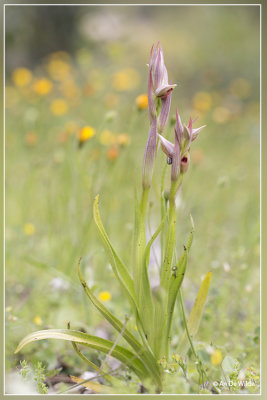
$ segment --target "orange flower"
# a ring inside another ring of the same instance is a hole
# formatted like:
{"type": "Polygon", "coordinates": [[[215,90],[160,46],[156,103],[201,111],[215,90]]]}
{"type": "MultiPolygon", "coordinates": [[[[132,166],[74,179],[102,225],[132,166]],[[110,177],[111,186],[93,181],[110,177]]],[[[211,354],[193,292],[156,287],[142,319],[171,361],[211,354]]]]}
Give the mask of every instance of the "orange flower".
{"type": "Polygon", "coordinates": [[[111,161],[112,161],[116,160],[119,154],[119,150],[117,146],[114,146],[110,147],[107,151],[107,158],[111,161]]]}
{"type": "Polygon", "coordinates": [[[136,99],[136,102],[138,109],[143,110],[147,108],[148,106],[148,99],[147,94],[143,94],[139,95],[136,99]]]}

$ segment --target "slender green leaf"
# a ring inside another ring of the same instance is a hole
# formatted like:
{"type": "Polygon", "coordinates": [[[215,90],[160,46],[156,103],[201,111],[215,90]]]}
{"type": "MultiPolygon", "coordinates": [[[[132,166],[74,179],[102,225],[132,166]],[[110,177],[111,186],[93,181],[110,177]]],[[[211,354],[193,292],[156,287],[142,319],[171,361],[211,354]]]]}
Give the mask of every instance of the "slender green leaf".
{"type": "Polygon", "coordinates": [[[114,316],[97,298],[93,293],[86,283],[84,278],[81,272],[80,263],[78,269],[78,273],[80,281],[83,287],[86,294],[94,305],[100,312],[104,317],[119,333],[123,332],[122,336],[128,343],[138,354],[138,356],[142,356],[145,350],[142,347],[141,343],[139,343],[135,337],[130,333],[128,329],[124,327],[123,323],[114,316]]]}
{"type": "MultiPolygon", "coordinates": [[[[108,354],[112,348],[114,344],[113,342],[102,338],[91,335],[86,334],[78,331],[66,329],[50,329],[35,332],[28,335],[20,342],[14,353],[17,353],[26,345],[32,342],[45,339],[59,339],[79,343],[91,348],[102,352],[108,354]]],[[[137,358],[135,354],[128,350],[123,347],[116,345],[113,350],[111,355],[123,363],[131,368],[141,380],[148,375],[147,370],[141,360],[137,358]]]]}
{"type": "Polygon", "coordinates": [[[134,286],[133,280],[129,273],[127,269],[117,254],[111,244],[107,234],[103,226],[98,207],[99,195],[97,195],[94,202],[94,219],[97,226],[100,237],[109,257],[110,262],[114,273],[120,283],[130,302],[133,308],[133,309],[138,308],[136,296],[134,286]]]}
{"type": "MultiPolygon", "coordinates": [[[[200,323],[208,294],[212,273],[213,272],[208,272],[205,276],[202,282],[194,303],[193,307],[190,314],[187,322],[188,328],[189,333],[191,337],[195,337],[199,328],[200,323]]],[[[177,350],[178,354],[182,355],[186,354],[189,348],[189,341],[186,332],[184,332],[178,345],[178,349],[177,350]]]]}
{"type": "Polygon", "coordinates": [[[168,331],[170,328],[174,307],[178,292],[181,286],[184,277],[187,264],[187,255],[188,253],[186,247],[178,263],[178,265],[173,267],[173,272],[171,276],[169,287],[168,296],[167,310],[168,320],[168,331]]]}
{"type": "Polygon", "coordinates": [[[161,222],[159,226],[149,241],[146,247],[143,258],[143,264],[141,274],[141,285],[139,297],[140,311],[141,316],[144,326],[145,331],[145,335],[149,343],[153,346],[154,340],[154,335],[155,331],[154,322],[155,311],[154,306],[150,284],[148,276],[148,270],[150,250],[152,245],[154,241],[160,233],[166,219],[167,213],[166,213],[161,222]]]}

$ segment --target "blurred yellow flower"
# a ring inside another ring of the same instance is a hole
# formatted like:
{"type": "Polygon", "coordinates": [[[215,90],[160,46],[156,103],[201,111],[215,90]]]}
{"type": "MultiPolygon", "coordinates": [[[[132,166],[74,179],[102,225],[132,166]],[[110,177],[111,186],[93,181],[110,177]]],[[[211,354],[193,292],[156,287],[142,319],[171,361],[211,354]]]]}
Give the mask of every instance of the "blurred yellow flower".
{"type": "Polygon", "coordinates": [[[239,98],[244,99],[248,97],[249,97],[251,90],[251,85],[249,81],[243,78],[237,78],[232,81],[230,85],[230,90],[233,95],[239,98]]]}
{"type": "Polygon", "coordinates": [[[125,146],[129,144],[130,143],[130,139],[129,135],[125,134],[127,133],[121,133],[123,134],[119,134],[117,138],[117,143],[121,146],[125,146]]]}
{"type": "Polygon", "coordinates": [[[136,99],[136,101],[137,107],[141,110],[143,110],[147,108],[148,106],[148,99],[147,94],[143,94],[139,95],[136,99]]]}
{"type": "Polygon", "coordinates": [[[95,129],[90,126],[84,126],[80,131],[78,137],[80,142],[84,142],[88,140],[96,134],[95,129]]]}
{"type": "Polygon", "coordinates": [[[103,302],[107,302],[111,300],[111,296],[112,297],[110,292],[106,291],[102,291],[98,294],[98,298],[103,302]]]}
{"type": "Polygon", "coordinates": [[[38,316],[38,315],[34,317],[33,321],[35,324],[39,326],[43,324],[43,322],[40,316],[38,316]]]}
{"type": "Polygon", "coordinates": [[[106,129],[105,130],[104,129],[100,135],[100,136],[99,140],[102,145],[108,146],[112,145],[116,143],[116,136],[110,131],[106,129]]]}
{"type": "Polygon", "coordinates": [[[51,111],[54,115],[59,116],[66,114],[68,110],[68,106],[67,102],[63,99],[58,98],[58,99],[53,100],[50,107],[51,111]]]}
{"type": "Polygon", "coordinates": [[[207,111],[211,108],[212,102],[212,97],[209,93],[205,92],[197,92],[193,99],[193,103],[195,108],[200,111],[207,111]]]}
{"type": "Polygon", "coordinates": [[[211,363],[215,366],[219,365],[222,361],[223,357],[222,358],[222,354],[220,350],[214,350],[212,354],[211,355],[211,363]]]}
{"type": "Polygon", "coordinates": [[[36,93],[40,95],[46,95],[50,93],[52,89],[53,85],[51,81],[49,79],[45,78],[39,78],[41,79],[37,79],[34,83],[33,88],[36,93]]]}
{"type": "Polygon", "coordinates": [[[111,161],[112,161],[116,160],[119,154],[119,150],[117,146],[111,146],[107,151],[107,158],[111,161]]]}
{"type": "Polygon", "coordinates": [[[25,136],[25,143],[30,146],[32,146],[36,144],[38,139],[36,132],[32,131],[33,132],[28,132],[25,136]]]}
{"type": "Polygon", "coordinates": [[[214,109],[213,114],[212,113],[213,120],[217,123],[222,124],[228,122],[229,118],[230,118],[231,114],[230,110],[228,108],[222,107],[221,106],[214,109]]]}
{"type": "Polygon", "coordinates": [[[14,83],[17,87],[22,87],[26,86],[31,82],[32,78],[32,74],[30,70],[26,68],[18,68],[14,70],[12,75],[12,79],[14,83]]]}
{"type": "Polygon", "coordinates": [[[29,236],[34,235],[35,231],[35,227],[34,224],[30,223],[26,223],[24,226],[24,229],[23,227],[25,235],[29,236]]]}
{"type": "Polygon", "coordinates": [[[63,81],[67,79],[70,75],[71,71],[71,67],[69,63],[60,59],[54,59],[52,58],[48,65],[48,71],[50,75],[54,80],[59,81],[63,81]]]}
{"type": "Polygon", "coordinates": [[[138,86],[140,80],[139,75],[137,71],[133,69],[125,69],[120,71],[119,71],[113,75],[112,80],[112,86],[118,91],[125,91],[133,89],[138,86]]]}
{"type": "Polygon", "coordinates": [[[11,86],[6,86],[5,91],[5,106],[6,108],[10,108],[14,106],[19,100],[19,96],[17,90],[15,89],[11,86]]]}

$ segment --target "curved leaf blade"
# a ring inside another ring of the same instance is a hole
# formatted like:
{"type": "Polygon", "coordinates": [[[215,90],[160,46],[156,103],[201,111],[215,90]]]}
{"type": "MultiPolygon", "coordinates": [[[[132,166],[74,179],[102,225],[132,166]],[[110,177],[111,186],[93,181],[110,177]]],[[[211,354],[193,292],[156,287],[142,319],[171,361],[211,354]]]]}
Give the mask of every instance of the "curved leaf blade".
{"type": "MultiPolygon", "coordinates": [[[[73,342],[82,344],[93,349],[100,351],[106,354],[110,352],[114,344],[113,342],[102,338],[91,335],[86,334],[78,331],[66,329],[51,329],[34,332],[28,335],[20,342],[14,353],[17,353],[26,345],[35,341],[46,339],[59,339],[73,342]]],[[[110,355],[123,363],[131,368],[141,380],[147,375],[147,371],[144,365],[141,360],[137,358],[135,354],[128,350],[123,347],[116,345],[110,355]]]]}

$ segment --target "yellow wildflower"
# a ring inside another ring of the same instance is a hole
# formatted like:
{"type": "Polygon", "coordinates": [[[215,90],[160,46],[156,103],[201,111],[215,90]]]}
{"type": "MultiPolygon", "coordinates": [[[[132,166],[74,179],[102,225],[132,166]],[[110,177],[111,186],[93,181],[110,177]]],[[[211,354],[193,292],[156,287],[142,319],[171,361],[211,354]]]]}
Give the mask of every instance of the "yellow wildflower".
{"type": "Polygon", "coordinates": [[[119,150],[117,146],[111,146],[107,151],[107,158],[111,161],[112,161],[116,160],[119,154],[119,150]]]}
{"type": "Polygon", "coordinates": [[[112,84],[115,89],[119,91],[125,91],[130,90],[138,86],[139,82],[139,75],[137,71],[133,69],[126,69],[119,71],[113,75],[112,80],[112,84]]]}
{"type": "Polygon", "coordinates": [[[96,133],[94,128],[90,126],[84,126],[80,131],[78,137],[79,135],[79,140],[80,142],[84,142],[86,141],[95,135],[95,133],[96,133]]]}
{"type": "Polygon", "coordinates": [[[219,365],[222,361],[223,357],[222,358],[222,354],[220,350],[214,350],[212,354],[211,355],[211,363],[215,366],[219,365]]]}
{"type": "Polygon", "coordinates": [[[40,95],[46,95],[50,93],[52,89],[53,85],[51,81],[49,79],[45,78],[39,78],[41,79],[37,79],[34,83],[33,88],[36,93],[40,95]]]}
{"type": "Polygon", "coordinates": [[[217,123],[222,124],[228,122],[229,118],[230,118],[231,114],[230,110],[228,108],[222,107],[221,106],[214,109],[213,114],[212,113],[213,120],[217,123]]]}
{"type": "Polygon", "coordinates": [[[233,95],[239,98],[244,99],[248,97],[249,97],[251,90],[251,85],[249,81],[243,78],[237,78],[232,81],[230,85],[230,90],[233,95]]]}
{"type": "Polygon", "coordinates": [[[39,326],[43,324],[43,322],[40,316],[38,316],[38,315],[34,317],[33,321],[35,324],[39,326]]]}
{"type": "Polygon", "coordinates": [[[11,86],[6,86],[5,91],[5,106],[6,108],[10,108],[14,106],[19,100],[19,96],[17,90],[15,89],[11,86]]]}
{"type": "Polygon", "coordinates": [[[200,111],[207,111],[211,108],[212,102],[212,98],[210,94],[206,92],[199,92],[194,96],[193,103],[195,108],[200,111]]]}
{"type": "Polygon", "coordinates": [[[30,236],[34,234],[35,232],[35,226],[31,223],[26,223],[24,226],[24,233],[28,236],[30,236]]]}
{"type": "Polygon", "coordinates": [[[136,99],[136,102],[138,109],[143,110],[147,108],[148,106],[148,99],[147,94],[143,94],[139,95],[136,99]]]}
{"type": "Polygon", "coordinates": [[[117,143],[121,146],[125,146],[129,144],[130,142],[130,137],[125,133],[121,133],[123,134],[119,134],[117,138],[117,143]]]}
{"type": "Polygon", "coordinates": [[[55,58],[55,59],[52,58],[48,65],[48,71],[50,75],[53,79],[57,81],[61,81],[61,82],[65,80],[69,77],[71,72],[71,68],[70,64],[65,61],[64,60],[55,58]]]}
{"type": "Polygon", "coordinates": [[[68,106],[67,102],[63,99],[62,99],[59,98],[52,101],[50,109],[53,114],[58,116],[66,114],[68,110],[68,106]]]}
{"type": "Polygon", "coordinates": [[[18,68],[14,70],[12,75],[12,79],[14,83],[17,87],[22,87],[26,86],[31,82],[32,78],[32,74],[30,70],[26,68],[18,68]]]}
{"type": "Polygon", "coordinates": [[[112,145],[116,143],[116,138],[114,134],[110,131],[106,129],[105,130],[104,129],[100,135],[100,139],[99,140],[102,145],[108,146],[112,145]]]}
{"type": "Polygon", "coordinates": [[[110,292],[106,291],[102,291],[98,294],[98,298],[103,302],[107,302],[111,300],[111,296],[112,297],[110,292]]]}

